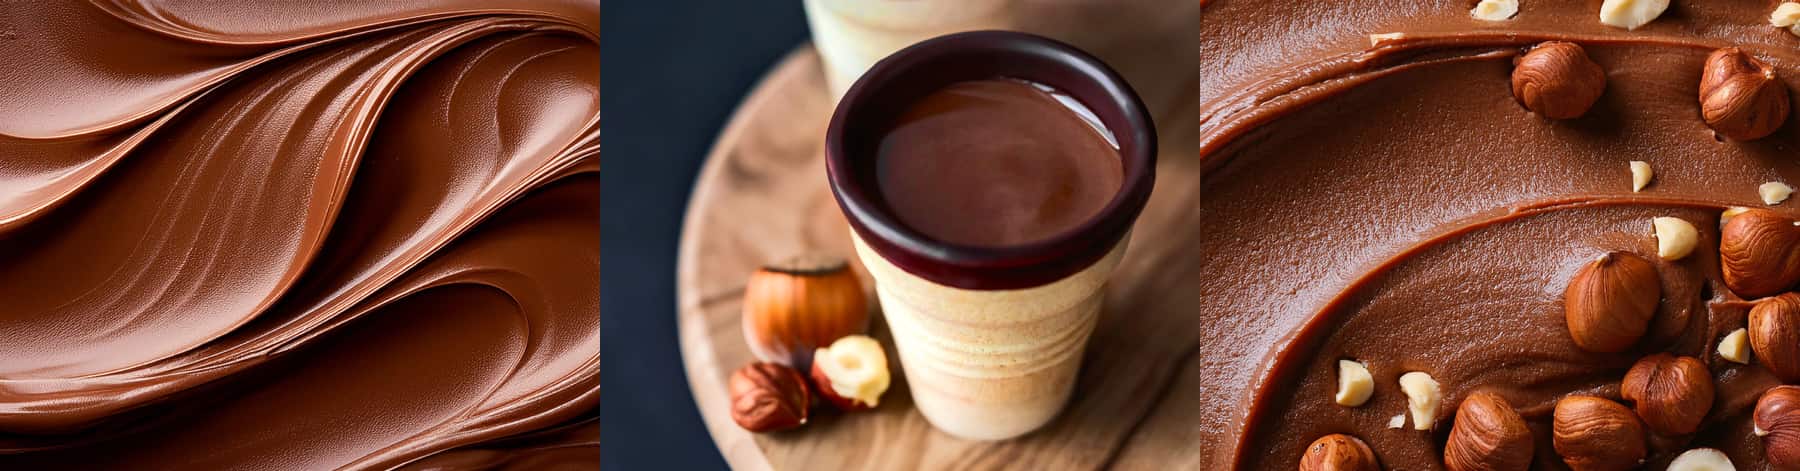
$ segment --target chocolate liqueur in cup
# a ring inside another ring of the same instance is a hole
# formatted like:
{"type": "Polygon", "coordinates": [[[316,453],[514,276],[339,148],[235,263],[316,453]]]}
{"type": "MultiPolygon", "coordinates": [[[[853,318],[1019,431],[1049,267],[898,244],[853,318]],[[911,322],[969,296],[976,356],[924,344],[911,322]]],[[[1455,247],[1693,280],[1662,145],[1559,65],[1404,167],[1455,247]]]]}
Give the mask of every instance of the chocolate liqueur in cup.
{"type": "Polygon", "coordinates": [[[910,392],[921,413],[938,429],[965,438],[991,440],[1015,437],[1047,424],[1068,403],[1089,337],[1100,312],[1106,280],[1125,252],[1128,231],[1149,197],[1154,177],[1155,129],[1141,103],[1126,83],[1097,59],[1067,45],[1024,33],[981,31],[942,36],[908,47],[877,63],[850,88],[839,103],[827,134],[828,174],[835,195],[850,224],[858,256],[874,278],[879,302],[893,336],[910,392]]]}

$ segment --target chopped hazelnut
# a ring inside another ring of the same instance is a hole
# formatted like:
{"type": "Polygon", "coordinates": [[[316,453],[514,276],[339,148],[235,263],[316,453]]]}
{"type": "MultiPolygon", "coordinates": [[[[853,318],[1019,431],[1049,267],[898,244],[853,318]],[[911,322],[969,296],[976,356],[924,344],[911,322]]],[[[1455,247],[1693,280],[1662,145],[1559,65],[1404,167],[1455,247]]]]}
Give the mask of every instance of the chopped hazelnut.
{"type": "Polygon", "coordinates": [[[1411,417],[1414,430],[1430,430],[1435,422],[1435,415],[1441,400],[1441,395],[1438,384],[1429,374],[1421,372],[1410,372],[1401,376],[1398,381],[1403,392],[1408,397],[1408,411],[1411,417]]]}
{"type": "Polygon", "coordinates": [[[1764,203],[1773,206],[1781,203],[1787,199],[1793,192],[1794,188],[1784,183],[1771,181],[1763,184],[1758,187],[1758,193],[1764,203]]]}
{"type": "Polygon", "coordinates": [[[1746,340],[1747,330],[1743,328],[1739,328],[1724,336],[1716,350],[1722,358],[1740,364],[1748,364],[1750,360],[1750,351],[1746,340]]]}
{"type": "Polygon", "coordinates": [[[1641,161],[1630,161],[1629,166],[1632,177],[1632,184],[1633,192],[1639,192],[1649,184],[1653,177],[1653,170],[1647,162],[1641,161]]]}
{"type": "Polygon", "coordinates": [[[1365,365],[1359,362],[1348,360],[1338,360],[1338,381],[1339,387],[1334,399],[1337,404],[1349,407],[1355,407],[1363,405],[1371,396],[1373,389],[1373,380],[1365,365]]]}
{"type": "Polygon", "coordinates": [[[1669,0],[1605,0],[1599,11],[1599,18],[1602,23],[1610,26],[1634,30],[1654,20],[1664,12],[1670,4],[1669,0]]]}
{"type": "Polygon", "coordinates": [[[1518,13],[1519,6],[1517,0],[1482,0],[1469,12],[1473,18],[1486,21],[1501,21],[1509,19],[1518,13]]]}
{"type": "Polygon", "coordinates": [[[1698,238],[1697,229],[1690,223],[1683,219],[1672,217],[1656,217],[1652,221],[1654,231],[1658,244],[1658,254],[1660,258],[1671,261],[1678,260],[1690,254],[1697,244],[1698,238]]]}

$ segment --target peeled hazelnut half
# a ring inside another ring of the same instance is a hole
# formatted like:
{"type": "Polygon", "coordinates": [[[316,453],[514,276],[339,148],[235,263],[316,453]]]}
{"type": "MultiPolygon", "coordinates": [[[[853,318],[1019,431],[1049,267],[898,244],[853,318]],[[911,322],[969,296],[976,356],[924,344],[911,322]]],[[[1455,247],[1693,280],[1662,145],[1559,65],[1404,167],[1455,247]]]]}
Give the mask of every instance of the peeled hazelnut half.
{"type": "Polygon", "coordinates": [[[1791,33],[1800,35],[1800,3],[1792,2],[1784,2],[1771,12],[1769,20],[1772,26],[1788,30],[1791,33]]]}
{"type": "Polygon", "coordinates": [[[1661,299],[1661,283],[1653,264],[1639,256],[1624,252],[1613,252],[1601,256],[1578,271],[1564,291],[1565,319],[1573,341],[1582,349],[1595,352],[1618,352],[1628,349],[1645,333],[1661,299]]]}
{"type": "Polygon", "coordinates": [[[1747,331],[1750,347],[1761,364],[1784,382],[1800,382],[1800,294],[1790,292],[1760,300],[1749,310],[1747,331]]]}
{"type": "Polygon", "coordinates": [[[1357,407],[1363,405],[1371,397],[1373,390],[1373,379],[1364,364],[1351,360],[1338,360],[1338,390],[1334,397],[1334,401],[1340,405],[1348,407],[1357,407]]]}
{"type": "Polygon", "coordinates": [[[1533,457],[1533,439],[1529,428],[1523,419],[1508,402],[1496,394],[1477,392],[1464,399],[1458,409],[1446,445],[1444,459],[1447,470],[1458,471],[1524,470],[1529,468],[1533,457]]]}
{"type": "Polygon", "coordinates": [[[1734,293],[1745,298],[1754,298],[1770,296],[1786,290],[1800,280],[1800,223],[1771,211],[1762,209],[1750,209],[1730,218],[1725,224],[1720,235],[1720,260],[1723,280],[1734,293]]]}
{"type": "Polygon", "coordinates": [[[1557,401],[1553,412],[1552,445],[1558,454],[1569,467],[1576,471],[1609,471],[1633,469],[1643,462],[1647,453],[1645,432],[1639,419],[1629,408],[1607,399],[1588,396],[1569,396],[1557,401]]]}
{"type": "Polygon", "coordinates": [[[1430,430],[1435,422],[1435,415],[1441,400],[1441,395],[1438,384],[1429,374],[1422,372],[1410,372],[1402,375],[1398,380],[1402,391],[1408,400],[1408,412],[1413,423],[1413,430],[1430,430]]]}
{"type": "Polygon", "coordinates": [[[1650,22],[1662,14],[1667,8],[1670,0],[1605,0],[1602,4],[1599,15],[1600,22],[1609,26],[1633,30],[1650,22]]]}
{"type": "Polygon", "coordinates": [[[1784,385],[1771,388],[1764,392],[1756,403],[1753,413],[1754,434],[1762,438],[1765,456],[1771,466],[1776,469],[1800,469],[1800,387],[1784,385]]]}
{"type": "Polygon", "coordinates": [[[1672,261],[1681,259],[1692,253],[1698,243],[1698,233],[1696,227],[1684,219],[1673,217],[1657,217],[1652,219],[1653,229],[1658,245],[1658,256],[1664,260],[1672,261]]]}
{"type": "Polygon", "coordinates": [[[1715,390],[1712,377],[1703,363],[1693,357],[1679,357],[1666,353],[1657,353],[1642,358],[1629,369],[1621,385],[1621,397],[1634,403],[1634,411],[1649,429],[1664,435],[1685,435],[1696,431],[1712,405],[1715,390]]]}
{"type": "Polygon", "coordinates": [[[837,340],[828,347],[817,350],[812,365],[811,376],[821,396],[843,411],[853,411],[870,409],[878,405],[880,397],[890,385],[890,375],[885,354],[880,344],[872,338],[861,335],[852,335],[837,340]]]}
{"type": "Polygon", "coordinates": [[[1539,44],[1516,59],[1511,77],[1511,87],[1516,100],[1528,110],[1550,119],[1572,119],[1585,114],[1604,92],[1606,85],[1605,71],[1589,58],[1582,47],[1572,42],[1552,41],[1539,44]]]}
{"type": "Polygon", "coordinates": [[[1699,98],[1703,121],[1721,135],[1734,140],[1745,141],[1759,139],[1775,132],[1787,118],[1790,108],[1787,86],[1778,79],[1773,67],[1733,47],[1716,50],[1706,60],[1700,81],[1699,98]]]}
{"type": "Polygon", "coordinates": [[[762,432],[782,430],[798,427],[806,422],[810,405],[810,394],[804,378],[796,371],[786,366],[774,363],[761,362],[750,364],[736,371],[728,380],[728,389],[732,403],[732,418],[740,426],[752,432],[762,432]]]}
{"type": "Polygon", "coordinates": [[[1724,453],[1712,448],[1696,448],[1684,452],[1670,462],[1667,471],[1735,471],[1735,467],[1724,453]]]}
{"type": "Polygon", "coordinates": [[[742,318],[745,338],[753,354],[760,360],[806,369],[816,348],[842,337],[866,332],[869,320],[867,301],[860,282],[842,258],[818,255],[803,255],[763,267],[751,275],[746,287],[742,318]]]}
{"type": "Polygon", "coordinates": [[[1299,471],[1379,471],[1380,467],[1372,450],[1361,439],[1345,434],[1330,434],[1317,439],[1307,447],[1298,467],[1299,471]]]}

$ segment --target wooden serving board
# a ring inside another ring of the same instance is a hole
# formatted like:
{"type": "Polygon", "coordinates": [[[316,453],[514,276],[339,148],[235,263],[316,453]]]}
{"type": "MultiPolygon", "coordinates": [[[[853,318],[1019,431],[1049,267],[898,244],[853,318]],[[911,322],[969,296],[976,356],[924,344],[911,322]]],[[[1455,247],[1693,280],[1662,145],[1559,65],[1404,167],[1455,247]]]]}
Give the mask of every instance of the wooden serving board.
{"type": "MultiPolygon", "coordinates": [[[[1197,152],[1163,142],[1154,195],[1135,227],[1129,251],[1109,285],[1103,312],[1089,345],[1073,399],[1061,415],[1044,428],[1020,438],[997,442],[968,441],[936,431],[915,409],[883,319],[877,313],[871,333],[887,347],[896,378],[876,410],[850,414],[816,413],[808,424],[793,431],[757,435],[739,428],[730,418],[726,379],[734,370],[754,360],[741,333],[740,314],[744,282],[762,264],[802,252],[824,252],[855,261],[846,224],[826,185],[822,140],[833,108],[817,53],[805,45],[780,62],[742,104],[723,131],[700,174],[688,208],[678,262],[678,312],[681,347],[691,388],[712,436],[726,460],[737,470],[794,469],[1198,469],[1198,324],[1193,310],[1200,273],[1198,261],[1199,171],[1197,152]]],[[[873,286],[861,266],[855,266],[868,288],[873,286]]]]}

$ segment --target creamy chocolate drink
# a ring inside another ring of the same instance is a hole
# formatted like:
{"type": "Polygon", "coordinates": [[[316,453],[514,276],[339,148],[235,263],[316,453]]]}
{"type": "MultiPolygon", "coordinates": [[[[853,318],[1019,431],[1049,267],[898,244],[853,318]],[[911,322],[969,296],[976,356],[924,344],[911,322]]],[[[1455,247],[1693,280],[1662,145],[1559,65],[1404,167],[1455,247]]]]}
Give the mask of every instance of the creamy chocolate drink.
{"type": "Polygon", "coordinates": [[[990,79],[955,83],[926,96],[900,115],[881,139],[876,159],[878,187],[886,204],[904,224],[936,240],[954,244],[1002,248],[1034,242],[1071,229],[1094,216],[1118,191],[1122,174],[1117,149],[1082,116],[1092,114],[1078,103],[1045,87],[1018,80],[990,79]]]}
{"type": "Polygon", "coordinates": [[[859,257],[873,277],[883,314],[892,332],[910,393],[922,414],[937,428],[955,436],[986,440],[1011,438],[1036,429],[1055,417],[1069,399],[1089,334],[1093,331],[1108,276],[1124,252],[1126,235],[1148,196],[1153,176],[1155,134],[1145,111],[1121,80],[1096,60],[1068,46],[1035,36],[1005,32],[977,32],[946,36],[914,45],[875,65],[842,98],[827,135],[828,170],[832,188],[849,221],[859,257]]]}
{"type": "MultiPolygon", "coordinates": [[[[1794,199],[1769,198],[1758,192],[1766,183],[1800,183],[1800,129],[1790,117],[1765,138],[1737,139],[1707,122],[1709,110],[1741,106],[1702,91],[1710,55],[1730,46],[1769,65],[1775,87],[1791,90],[1800,78],[1799,36],[1769,22],[1779,2],[1678,2],[1633,30],[1602,23],[1600,2],[1518,1],[1516,14],[1490,21],[1471,14],[1476,1],[1307,2],[1220,0],[1205,6],[1201,38],[1201,122],[1203,264],[1209,275],[1199,288],[1200,441],[1203,470],[1295,470],[1319,437],[1346,433],[1365,443],[1383,469],[1442,469],[1463,416],[1462,405],[1470,397],[1499,397],[1521,418],[1531,438],[1527,459],[1533,469],[1567,469],[1571,448],[1554,443],[1558,403],[1569,397],[1590,395],[1622,406],[1643,425],[1643,436],[1608,449],[1627,456],[1640,444],[1643,469],[1662,469],[1693,448],[1716,448],[1739,469],[1769,469],[1785,432],[1759,436],[1753,418],[1759,398],[1783,380],[1770,368],[1786,359],[1755,354],[1733,360],[1732,333],[1746,327],[1749,307],[1770,304],[1729,285],[1720,220],[1733,207],[1765,208],[1785,218],[1800,215],[1794,199]],[[1615,251],[1643,259],[1654,270],[1661,294],[1640,336],[1617,352],[1590,351],[1575,341],[1565,290],[1598,258],[1615,251]],[[1627,372],[1637,363],[1664,353],[1693,358],[1706,372],[1668,383],[1685,390],[1711,385],[1711,398],[1684,406],[1627,392],[1627,372]],[[1585,112],[1557,120],[1529,108],[1515,91],[1550,90],[1542,84],[1599,91],[1585,112]],[[1419,431],[1399,378],[1415,371],[1432,376],[1441,398],[1425,410],[1436,421],[1419,431]],[[1673,217],[1695,228],[1693,252],[1675,260],[1663,258],[1652,220],[1673,217]],[[1363,404],[1339,404],[1340,359],[1366,364],[1373,388],[1363,404]],[[1552,41],[1571,44],[1583,51],[1550,66],[1525,58],[1552,41]],[[1698,420],[1691,432],[1661,433],[1653,423],[1681,414],[1698,420]],[[1517,85],[1522,65],[1544,72],[1517,85]],[[1586,56],[1599,70],[1590,75],[1572,59],[1586,56]],[[1633,168],[1652,170],[1639,189],[1633,168]]],[[[1733,86],[1760,86],[1764,73],[1736,77],[1733,86]]],[[[1744,102],[1771,106],[1792,99],[1785,96],[1744,102]]]]}

